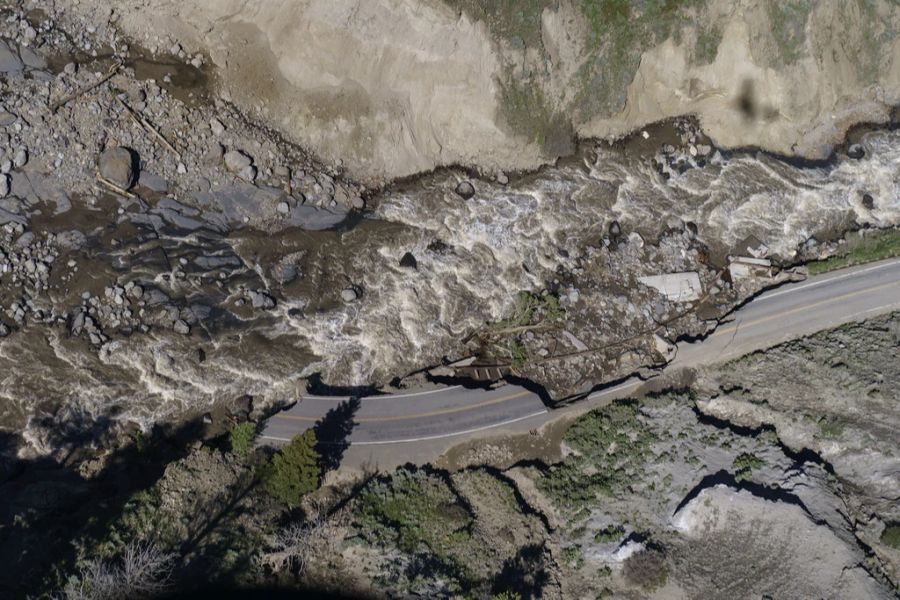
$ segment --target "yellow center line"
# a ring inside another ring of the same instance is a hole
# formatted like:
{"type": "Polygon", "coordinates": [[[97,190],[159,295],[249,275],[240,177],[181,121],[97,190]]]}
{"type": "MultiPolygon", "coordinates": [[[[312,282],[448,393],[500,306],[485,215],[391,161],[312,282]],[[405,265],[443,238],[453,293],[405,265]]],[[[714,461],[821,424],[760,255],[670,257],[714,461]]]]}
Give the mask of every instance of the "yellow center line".
{"type": "Polygon", "coordinates": [[[894,281],[889,283],[883,284],[833,297],[810,304],[801,306],[752,321],[731,326],[718,330],[708,337],[710,338],[733,332],[739,327],[744,329],[758,325],[769,321],[800,312],[807,311],[822,305],[833,303],[853,297],[873,292],[900,284],[900,281],[894,281]]]}
{"type": "MultiPolygon", "coordinates": [[[[501,403],[510,400],[531,395],[530,391],[519,391],[519,392],[468,405],[422,413],[407,415],[388,417],[369,417],[353,418],[353,422],[360,423],[398,421],[432,417],[462,412],[501,403]]],[[[284,414],[279,414],[272,417],[278,419],[284,419],[311,422],[321,421],[322,417],[309,417],[284,414]]]]}

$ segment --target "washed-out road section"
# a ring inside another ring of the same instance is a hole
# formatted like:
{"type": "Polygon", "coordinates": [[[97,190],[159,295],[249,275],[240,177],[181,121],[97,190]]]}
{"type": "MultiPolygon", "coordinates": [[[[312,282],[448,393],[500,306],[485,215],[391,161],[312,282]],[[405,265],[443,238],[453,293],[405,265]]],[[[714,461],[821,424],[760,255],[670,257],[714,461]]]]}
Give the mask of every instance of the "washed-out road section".
{"type": "MultiPolygon", "coordinates": [[[[406,461],[423,462],[422,453],[431,455],[462,439],[482,433],[508,430],[521,431],[537,427],[559,416],[561,410],[549,410],[536,394],[518,386],[506,385],[492,390],[443,387],[422,391],[360,398],[353,417],[353,427],[349,438],[352,448],[347,457],[356,463],[399,464],[406,461]]],[[[697,343],[680,343],[675,359],[665,368],[666,372],[720,362],[845,323],[900,309],[900,260],[894,259],[836,271],[779,287],[760,295],[736,311],[710,335],[697,343]]],[[[264,428],[261,442],[282,443],[313,425],[351,398],[308,395],[301,398],[294,406],[271,417],[264,428]]],[[[637,378],[599,390],[570,408],[579,411],[628,395],[645,382],[637,378]]]]}

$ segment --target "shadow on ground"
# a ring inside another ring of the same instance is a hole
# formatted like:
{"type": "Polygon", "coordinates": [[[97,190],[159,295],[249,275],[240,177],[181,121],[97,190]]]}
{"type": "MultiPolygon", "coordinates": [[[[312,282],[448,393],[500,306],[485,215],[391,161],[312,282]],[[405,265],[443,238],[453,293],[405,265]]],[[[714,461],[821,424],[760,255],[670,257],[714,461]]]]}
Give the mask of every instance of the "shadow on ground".
{"type": "Polygon", "coordinates": [[[350,445],[349,438],[356,424],[354,417],[362,402],[357,396],[342,402],[332,409],[319,421],[313,427],[317,439],[316,450],[320,456],[320,466],[322,474],[335,470],[340,466],[344,453],[350,445]]]}

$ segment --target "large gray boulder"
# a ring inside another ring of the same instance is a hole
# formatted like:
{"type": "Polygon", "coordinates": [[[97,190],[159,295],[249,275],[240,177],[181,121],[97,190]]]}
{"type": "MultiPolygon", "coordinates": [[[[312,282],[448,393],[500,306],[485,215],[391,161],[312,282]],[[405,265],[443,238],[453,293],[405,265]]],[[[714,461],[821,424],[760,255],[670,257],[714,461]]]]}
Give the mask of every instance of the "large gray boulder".
{"type": "Polygon", "coordinates": [[[0,40],[0,73],[13,73],[20,72],[24,69],[24,65],[17,52],[6,43],[0,40]]]}
{"type": "Polygon", "coordinates": [[[136,178],[135,160],[133,152],[126,148],[117,146],[105,149],[101,154],[99,158],[98,165],[100,175],[104,178],[125,190],[131,188],[136,178]]]}

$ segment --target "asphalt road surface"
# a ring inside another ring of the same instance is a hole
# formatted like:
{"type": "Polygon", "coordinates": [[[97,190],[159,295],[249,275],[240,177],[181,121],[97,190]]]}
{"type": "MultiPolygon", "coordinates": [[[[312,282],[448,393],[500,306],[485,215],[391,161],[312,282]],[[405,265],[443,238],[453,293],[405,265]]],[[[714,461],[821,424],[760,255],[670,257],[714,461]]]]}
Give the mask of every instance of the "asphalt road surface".
{"type": "MultiPolygon", "coordinates": [[[[365,448],[370,459],[392,452],[415,462],[415,448],[434,440],[452,441],[513,425],[536,427],[550,420],[556,411],[548,411],[538,396],[520,387],[506,385],[494,390],[467,389],[457,386],[407,393],[354,399],[337,397],[305,396],[294,406],[269,418],[262,434],[262,442],[282,443],[315,424],[331,411],[333,416],[352,412],[353,427],[349,437],[352,446],[361,450],[365,448]]],[[[732,315],[730,319],[704,340],[693,344],[680,344],[674,361],[666,368],[667,372],[680,368],[715,363],[849,322],[900,309],[900,260],[894,259],[837,271],[780,287],[759,296],[732,315]]],[[[583,407],[598,404],[625,396],[645,382],[634,378],[618,385],[596,391],[583,402],[583,407]]]]}

